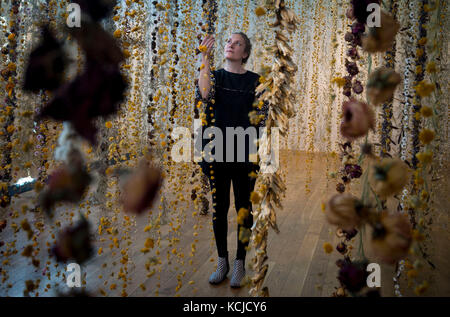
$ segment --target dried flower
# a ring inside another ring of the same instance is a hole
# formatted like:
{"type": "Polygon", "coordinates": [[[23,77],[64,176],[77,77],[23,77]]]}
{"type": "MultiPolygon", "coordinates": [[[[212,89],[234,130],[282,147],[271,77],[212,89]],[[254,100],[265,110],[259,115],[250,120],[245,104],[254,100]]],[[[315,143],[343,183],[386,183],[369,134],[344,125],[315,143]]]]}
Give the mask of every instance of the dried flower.
{"type": "Polygon", "coordinates": [[[380,67],[370,74],[367,85],[367,91],[370,103],[376,106],[391,99],[397,86],[401,81],[401,76],[392,69],[385,67],[380,67]]]}
{"type": "Polygon", "coordinates": [[[258,7],[255,9],[255,13],[258,17],[261,16],[262,16],[266,14],[266,9],[265,11],[264,7],[258,7]]]}
{"type": "Polygon", "coordinates": [[[423,80],[419,82],[417,86],[414,87],[414,88],[421,98],[428,97],[435,89],[435,84],[433,83],[427,83],[426,80],[423,80]]]}
{"type": "Polygon", "coordinates": [[[348,73],[352,76],[354,76],[358,74],[359,72],[356,62],[351,62],[347,60],[345,62],[345,66],[348,73]]]}
{"type": "Polygon", "coordinates": [[[360,81],[359,80],[355,80],[353,84],[353,91],[357,94],[361,94],[363,91],[364,90],[362,85],[360,81]]]}
{"type": "Polygon", "coordinates": [[[350,12],[349,13],[351,17],[355,17],[359,23],[366,24],[370,11],[367,10],[367,6],[372,3],[379,4],[381,0],[352,0],[351,3],[351,7],[352,11],[350,12]]]}
{"type": "Polygon", "coordinates": [[[369,130],[374,128],[374,115],[373,111],[366,103],[360,102],[352,98],[348,101],[343,104],[343,118],[340,129],[342,135],[350,141],[366,135],[369,130]]]}
{"type": "Polygon", "coordinates": [[[57,261],[61,261],[65,262],[69,259],[73,259],[80,264],[87,260],[91,257],[93,249],[91,245],[90,232],[90,226],[88,221],[83,217],[76,225],[72,227],[68,227],[59,234],[58,239],[56,245],[52,249],[53,254],[57,257],[57,261]]]}
{"type": "Polygon", "coordinates": [[[146,159],[141,160],[137,169],[129,178],[123,188],[123,195],[121,199],[125,212],[140,214],[148,208],[150,208],[155,197],[162,182],[162,178],[159,169],[151,166],[146,159]]]}
{"type": "Polygon", "coordinates": [[[41,117],[50,117],[56,120],[66,121],[70,121],[78,133],[93,144],[97,144],[95,136],[97,129],[91,120],[100,116],[106,116],[115,113],[119,102],[123,100],[127,85],[118,67],[109,65],[102,65],[88,60],[86,70],[73,81],[62,86],[55,94],[54,98],[49,104],[44,107],[39,115],[41,117]]]}
{"type": "Polygon", "coordinates": [[[424,144],[428,144],[433,140],[435,136],[435,132],[433,130],[427,129],[422,129],[419,134],[419,140],[424,144]]]}
{"type": "Polygon", "coordinates": [[[362,174],[362,170],[360,166],[356,164],[345,164],[344,170],[345,168],[345,173],[351,178],[356,179],[354,178],[359,178],[362,174]]]}
{"type": "Polygon", "coordinates": [[[345,261],[339,271],[338,280],[351,292],[359,292],[362,288],[366,286],[366,281],[368,276],[368,272],[366,271],[367,263],[365,262],[353,262],[345,261]]]}
{"type": "Polygon", "coordinates": [[[39,46],[31,52],[28,64],[26,68],[24,84],[23,89],[30,91],[37,92],[42,89],[53,90],[57,88],[62,84],[63,78],[63,74],[67,59],[64,54],[61,44],[57,41],[49,31],[48,27],[43,27],[43,37],[39,46]]]}
{"type": "Polygon", "coordinates": [[[41,204],[46,212],[49,212],[53,205],[57,202],[62,201],[75,202],[79,201],[82,197],[91,181],[91,177],[84,166],[83,160],[80,152],[73,148],[68,155],[68,162],[63,165],[50,175],[48,186],[45,191],[41,194],[40,199],[41,204]]]}
{"type": "Polygon", "coordinates": [[[421,163],[426,164],[430,164],[432,160],[433,155],[431,151],[427,151],[423,152],[420,152],[416,154],[416,157],[421,163]]]}
{"type": "Polygon", "coordinates": [[[345,185],[341,183],[338,183],[336,186],[336,192],[337,190],[340,194],[341,193],[345,192],[345,185]]]}
{"type": "Polygon", "coordinates": [[[372,247],[375,254],[380,257],[382,261],[391,264],[395,263],[406,256],[412,241],[412,227],[406,215],[400,214],[389,215],[387,212],[383,212],[381,216],[380,221],[374,224],[372,240],[372,247]]]}
{"type": "Polygon", "coordinates": [[[331,244],[327,242],[323,244],[323,246],[325,253],[330,254],[333,250],[333,248],[331,244]]]}
{"type": "Polygon", "coordinates": [[[420,110],[420,114],[425,117],[431,117],[433,115],[433,111],[431,107],[426,106],[422,106],[420,110]]]}
{"type": "Polygon", "coordinates": [[[384,158],[380,163],[375,164],[372,170],[371,177],[371,183],[375,192],[379,195],[384,198],[399,193],[406,184],[408,180],[409,173],[409,169],[407,165],[401,160],[397,158],[384,158]]]}
{"type": "Polygon", "coordinates": [[[327,204],[325,213],[327,221],[331,224],[336,225],[340,228],[347,230],[351,230],[360,225],[362,221],[365,211],[364,207],[360,200],[352,195],[348,194],[336,194],[331,198],[327,204]]]}
{"type": "Polygon", "coordinates": [[[397,33],[400,28],[399,23],[389,14],[381,10],[381,18],[380,16],[381,23],[381,27],[373,27],[369,28],[368,35],[362,38],[362,46],[365,51],[371,53],[380,52],[384,52],[392,47],[393,42],[397,33]]]}

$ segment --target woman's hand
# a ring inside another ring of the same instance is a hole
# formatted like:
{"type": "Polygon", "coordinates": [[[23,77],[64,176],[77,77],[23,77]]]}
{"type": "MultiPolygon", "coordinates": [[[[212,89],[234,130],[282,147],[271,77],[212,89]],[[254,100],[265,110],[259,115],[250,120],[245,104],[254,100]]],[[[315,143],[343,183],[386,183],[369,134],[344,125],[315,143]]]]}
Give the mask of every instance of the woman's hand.
{"type": "Polygon", "coordinates": [[[199,48],[202,54],[202,58],[204,58],[210,56],[212,49],[214,45],[215,39],[213,35],[207,35],[203,40],[199,48]]]}

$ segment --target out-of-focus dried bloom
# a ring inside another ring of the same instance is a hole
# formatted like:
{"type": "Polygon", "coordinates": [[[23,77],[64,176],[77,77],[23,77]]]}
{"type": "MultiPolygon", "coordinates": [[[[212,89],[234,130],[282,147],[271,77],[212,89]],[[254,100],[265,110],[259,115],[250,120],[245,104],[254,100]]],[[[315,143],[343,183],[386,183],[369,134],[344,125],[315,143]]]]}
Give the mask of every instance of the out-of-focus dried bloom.
{"type": "Polygon", "coordinates": [[[391,99],[397,86],[401,81],[401,76],[392,69],[385,67],[380,67],[370,74],[367,85],[367,92],[369,97],[370,103],[376,106],[391,99]]]}
{"type": "Polygon", "coordinates": [[[406,256],[412,242],[412,227],[410,222],[406,215],[398,214],[391,215],[384,211],[379,221],[374,224],[372,242],[372,247],[375,254],[381,258],[381,260],[389,264],[393,264],[400,260],[406,256]]]}
{"type": "Polygon", "coordinates": [[[149,162],[145,159],[140,161],[139,165],[134,174],[130,176],[125,185],[123,191],[123,195],[121,199],[125,212],[134,213],[139,214],[150,208],[161,184],[162,180],[161,174],[158,168],[151,166],[149,162]]]}
{"type": "Polygon", "coordinates": [[[48,186],[40,196],[40,201],[43,208],[48,213],[55,203],[62,201],[73,202],[79,201],[82,197],[91,181],[91,178],[84,165],[81,154],[77,149],[72,149],[68,156],[68,162],[65,163],[50,175],[48,186]]]}
{"type": "Polygon", "coordinates": [[[118,67],[101,64],[88,60],[86,70],[72,82],[66,84],[56,91],[54,99],[47,105],[42,110],[38,117],[50,117],[56,120],[65,121],[70,121],[78,133],[93,144],[97,144],[95,136],[97,129],[93,123],[92,120],[100,116],[106,116],[115,113],[118,109],[118,103],[124,99],[124,95],[127,85],[118,67]]]}
{"type": "Polygon", "coordinates": [[[63,74],[67,59],[61,45],[53,36],[47,27],[43,27],[43,37],[40,45],[31,52],[25,72],[25,77],[23,89],[28,91],[37,92],[42,89],[49,90],[53,90],[59,87],[63,81],[63,74]]]}
{"type": "Polygon", "coordinates": [[[72,259],[76,261],[76,263],[80,264],[87,260],[91,257],[92,253],[91,239],[90,234],[90,226],[88,221],[84,217],[74,226],[65,228],[59,235],[56,245],[52,249],[53,254],[57,257],[57,261],[61,261],[65,262],[69,259],[72,259]]]}
{"type": "Polygon", "coordinates": [[[360,225],[362,221],[365,214],[365,208],[361,201],[355,197],[349,194],[336,194],[329,200],[326,206],[326,213],[325,213],[327,221],[331,224],[336,225],[344,230],[348,230],[349,231],[360,225]]]}
{"type": "Polygon", "coordinates": [[[372,170],[370,182],[374,190],[379,196],[384,198],[399,193],[406,184],[408,180],[409,173],[409,169],[407,165],[401,160],[397,158],[384,158],[381,162],[375,164],[372,170]]]}
{"type": "Polygon", "coordinates": [[[353,98],[343,104],[343,118],[340,129],[342,135],[350,141],[354,140],[367,134],[369,129],[373,129],[375,124],[374,120],[375,116],[372,109],[365,103],[355,100],[353,98]]]}
{"type": "Polygon", "coordinates": [[[352,0],[351,3],[351,11],[348,16],[356,18],[359,23],[366,24],[367,22],[368,15],[372,12],[367,10],[368,5],[373,3],[376,4],[380,4],[380,0],[352,0]]]}
{"type": "Polygon", "coordinates": [[[368,35],[362,38],[362,46],[365,51],[371,53],[380,52],[384,52],[391,48],[396,35],[400,27],[399,23],[389,14],[381,10],[381,14],[380,18],[381,22],[381,27],[373,27],[369,28],[368,35]]]}

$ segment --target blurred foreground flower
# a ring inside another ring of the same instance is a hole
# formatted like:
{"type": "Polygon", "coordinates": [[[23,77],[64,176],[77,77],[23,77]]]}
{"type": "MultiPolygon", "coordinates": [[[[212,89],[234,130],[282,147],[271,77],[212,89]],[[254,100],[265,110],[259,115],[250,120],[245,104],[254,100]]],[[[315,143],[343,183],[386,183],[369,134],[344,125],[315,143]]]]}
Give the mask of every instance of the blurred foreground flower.
{"type": "Polygon", "coordinates": [[[385,262],[392,265],[406,256],[412,242],[412,226],[407,216],[402,214],[389,215],[387,212],[383,212],[379,221],[374,224],[372,239],[372,246],[374,253],[378,256],[385,262]]]}
{"type": "Polygon", "coordinates": [[[63,81],[63,74],[67,59],[61,45],[50,32],[47,25],[42,31],[43,35],[40,45],[31,52],[25,72],[25,78],[23,86],[24,90],[35,92],[38,92],[42,89],[49,90],[53,90],[59,87],[63,81]]]}
{"type": "Polygon", "coordinates": [[[369,28],[368,33],[362,40],[362,46],[365,51],[371,53],[380,52],[384,52],[391,48],[396,35],[400,27],[399,23],[389,14],[381,10],[380,27],[373,27],[369,28]]]}
{"type": "Polygon", "coordinates": [[[380,67],[370,74],[367,85],[367,91],[369,98],[371,104],[375,106],[387,101],[391,99],[397,86],[401,81],[400,75],[393,70],[385,67],[380,67]]]}
{"type": "Polygon", "coordinates": [[[69,153],[68,158],[68,162],[64,164],[49,176],[49,182],[47,187],[40,197],[40,201],[44,211],[49,212],[55,203],[62,201],[75,202],[79,201],[82,197],[91,181],[91,177],[86,170],[81,154],[77,149],[72,149],[69,153]]]}
{"type": "Polygon", "coordinates": [[[377,194],[383,198],[399,193],[406,184],[408,180],[409,173],[409,169],[407,165],[401,160],[397,158],[384,158],[382,161],[374,165],[371,175],[371,179],[370,182],[374,190],[377,194]]]}
{"type": "Polygon", "coordinates": [[[327,204],[325,213],[327,221],[331,224],[336,225],[344,230],[349,231],[360,225],[365,214],[365,208],[359,199],[349,194],[337,194],[332,197],[327,204]]]}
{"type": "Polygon", "coordinates": [[[64,230],[59,233],[56,245],[52,249],[53,254],[56,256],[57,261],[65,262],[69,259],[74,259],[76,263],[80,264],[89,259],[92,255],[92,251],[89,222],[84,217],[74,226],[65,228],[64,230]]]}
{"type": "Polygon", "coordinates": [[[85,71],[73,81],[64,85],[55,93],[55,97],[49,104],[44,107],[39,115],[41,117],[50,117],[56,120],[65,121],[70,121],[78,133],[93,144],[96,144],[95,136],[97,129],[92,121],[99,116],[105,116],[113,114],[118,110],[118,103],[124,99],[124,95],[127,85],[117,66],[104,65],[91,61],[87,61],[87,66],[85,71]]]}
{"type": "Polygon", "coordinates": [[[151,208],[152,203],[162,183],[162,177],[159,169],[150,165],[149,161],[144,159],[141,160],[137,169],[129,178],[123,188],[123,195],[121,199],[125,212],[139,214],[145,211],[146,209],[151,208]]]}
{"type": "Polygon", "coordinates": [[[346,15],[350,20],[356,19],[359,23],[366,24],[367,20],[367,18],[371,12],[370,10],[367,10],[367,6],[372,3],[379,4],[381,0],[352,0],[350,9],[347,10],[346,15]]]}
{"type": "Polygon", "coordinates": [[[343,110],[343,117],[340,128],[341,134],[350,141],[354,140],[367,134],[369,130],[374,128],[374,119],[375,117],[372,109],[366,103],[360,102],[352,98],[348,101],[344,102],[342,112],[343,110]]]}

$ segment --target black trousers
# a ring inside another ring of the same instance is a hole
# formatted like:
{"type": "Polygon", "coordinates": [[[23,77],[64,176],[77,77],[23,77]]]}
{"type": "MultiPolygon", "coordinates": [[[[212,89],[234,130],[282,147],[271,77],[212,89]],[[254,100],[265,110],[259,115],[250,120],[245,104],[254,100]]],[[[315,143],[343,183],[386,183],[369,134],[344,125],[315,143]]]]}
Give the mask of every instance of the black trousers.
{"type": "Polygon", "coordinates": [[[243,217],[243,224],[237,224],[237,251],[236,258],[245,261],[246,251],[249,241],[251,231],[250,230],[253,224],[253,217],[251,213],[252,207],[250,199],[250,194],[254,189],[256,178],[252,178],[247,175],[252,171],[255,171],[254,164],[242,164],[236,163],[232,164],[226,163],[218,163],[214,169],[214,179],[210,179],[211,190],[215,188],[215,192],[212,193],[214,213],[213,214],[213,228],[219,257],[227,257],[228,253],[227,247],[228,219],[228,211],[230,203],[230,186],[232,182],[235,201],[236,212],[245,207],[248,211],[247,217],[243,217]]]}

